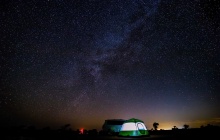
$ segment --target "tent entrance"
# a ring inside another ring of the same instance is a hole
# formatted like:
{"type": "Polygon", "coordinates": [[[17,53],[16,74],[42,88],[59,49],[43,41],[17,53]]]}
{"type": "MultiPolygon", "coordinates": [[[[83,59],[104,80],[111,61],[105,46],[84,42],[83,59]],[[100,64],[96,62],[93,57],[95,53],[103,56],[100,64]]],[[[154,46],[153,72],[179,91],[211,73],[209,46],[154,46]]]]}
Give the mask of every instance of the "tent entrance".
{"type": "Polygon", "coordinates": [[[137,123],[137,128],[139,132],[143,135],[146,134],[146,127],[142,124],[144,123],[137,123]]]}

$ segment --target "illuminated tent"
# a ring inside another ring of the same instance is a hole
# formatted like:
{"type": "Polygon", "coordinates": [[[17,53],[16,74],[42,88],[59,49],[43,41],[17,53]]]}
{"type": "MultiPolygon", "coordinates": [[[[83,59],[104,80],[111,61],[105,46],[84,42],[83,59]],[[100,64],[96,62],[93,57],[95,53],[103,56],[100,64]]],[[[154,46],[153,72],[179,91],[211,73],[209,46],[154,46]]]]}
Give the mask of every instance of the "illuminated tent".
{"type": "Polygon", "coordinates": [[[124,122],[119,133],[119,136],[150,136],[150,135],[143,121],[138,119],[132,118],[124,122]]]}

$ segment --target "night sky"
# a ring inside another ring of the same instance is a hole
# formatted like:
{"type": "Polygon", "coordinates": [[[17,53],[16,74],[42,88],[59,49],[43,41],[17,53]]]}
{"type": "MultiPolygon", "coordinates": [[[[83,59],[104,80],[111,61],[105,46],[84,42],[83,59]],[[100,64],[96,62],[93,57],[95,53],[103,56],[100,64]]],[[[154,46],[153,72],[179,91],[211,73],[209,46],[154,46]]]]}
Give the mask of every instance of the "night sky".
{"type": "Polygon", "coordinates": [[[0,126],[33,125],[40,128],[48,126],[58,128],[69,123],[73,129],[81,128],[90,129],[94,128],[100,130],[105,119],[124,119],[137,118],[143,120],[148,129],[153,128],[153,122],[159,122],[158,129],[171,129],[174,125],[181,129],[185,123],[191,128],[198,128],[202,125],[206,126],[207,124],[220,125],[220,15],[220,2],[216,0],[1,0],[0,5],[0,120],[0,126]]]}

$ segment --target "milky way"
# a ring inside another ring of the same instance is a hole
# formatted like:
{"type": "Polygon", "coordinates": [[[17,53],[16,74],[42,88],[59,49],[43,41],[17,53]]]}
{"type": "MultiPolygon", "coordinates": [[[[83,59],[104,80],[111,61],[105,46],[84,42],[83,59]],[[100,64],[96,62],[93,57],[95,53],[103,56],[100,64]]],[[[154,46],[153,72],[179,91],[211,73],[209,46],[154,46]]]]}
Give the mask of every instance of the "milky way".
{"type": "Polygon", "coordinates": [[[206,1],[146,0],[129,0],[125,1],[115,0],[108,0],[104,1],[98,0],[74,1],[62,0],[47,0],[39,1],[35,0],[23,1],[17,1],[3,0],[0,4],[1,19],[0,23],[1,45],[0,56],[1,62],[1,85],[0,92],[1,124],[6,125],[37,125],[41,127],[49,125],[58,127],[69,122],[73,128],[85,127],[90,128],[100,128],[105,119],[114,118],[128,119],[134,117],[142,119],[150,129],[155,121],[159,123],[161,128],[170,128],[175,125],[181,127],[186,123],[193,127],[209,124],[219,125],[220,112],[219,103],[220,98],[219,93],[220,68],[219,45],[219,2],[214,0],[206,1]]]}

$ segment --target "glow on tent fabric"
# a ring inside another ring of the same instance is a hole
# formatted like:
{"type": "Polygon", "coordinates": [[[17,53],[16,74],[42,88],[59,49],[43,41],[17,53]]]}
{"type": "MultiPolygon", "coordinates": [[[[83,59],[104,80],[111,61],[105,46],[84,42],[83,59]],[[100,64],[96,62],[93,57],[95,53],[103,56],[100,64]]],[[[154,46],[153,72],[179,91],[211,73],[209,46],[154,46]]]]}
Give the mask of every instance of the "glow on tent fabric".
{"type": "Polygon", "coordinates": [[[127,131],[132,130],[146,130],[146,128],[144,124],[140,122],[136,123],[126,123],[122,126],[121,130],[125,130],[123,131],[129,130],[127,131]]]}
{"type": "Polygon", "coordinates": [[[123,124],[121,129],[119,133],[119,136],[149,136],[149,132],[148,132],[146,127],[143,122],[143,121],[136,119],[133,118],[127,121],[123,124]]]}

